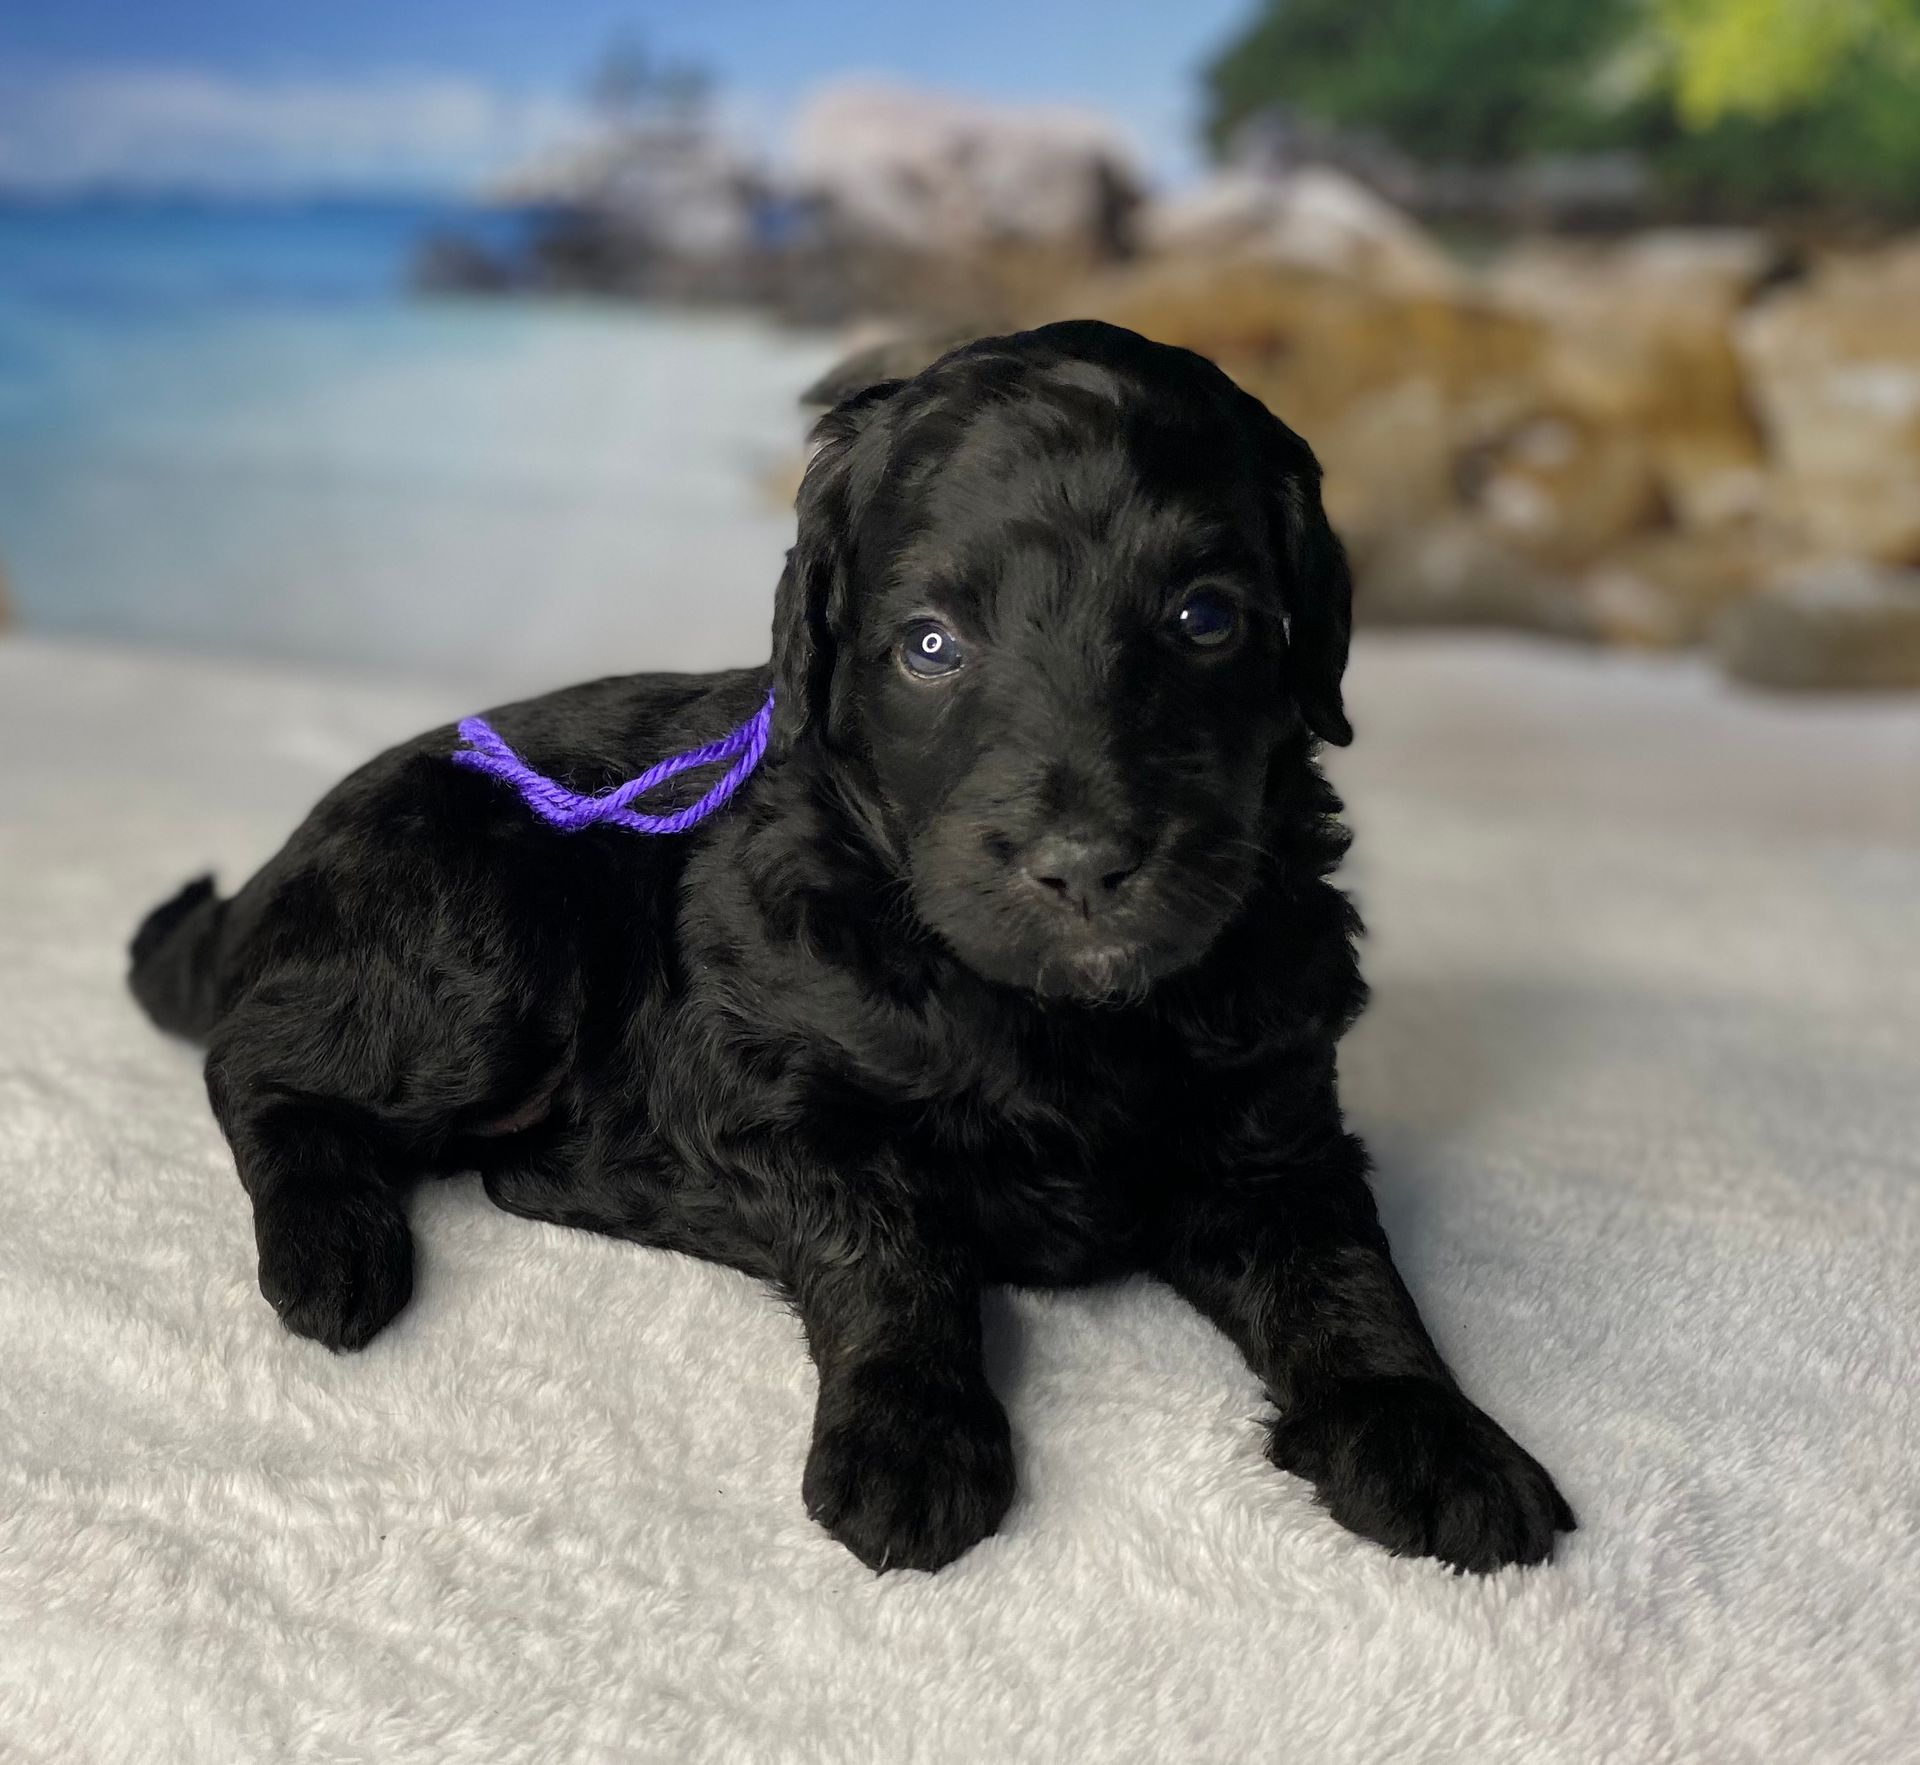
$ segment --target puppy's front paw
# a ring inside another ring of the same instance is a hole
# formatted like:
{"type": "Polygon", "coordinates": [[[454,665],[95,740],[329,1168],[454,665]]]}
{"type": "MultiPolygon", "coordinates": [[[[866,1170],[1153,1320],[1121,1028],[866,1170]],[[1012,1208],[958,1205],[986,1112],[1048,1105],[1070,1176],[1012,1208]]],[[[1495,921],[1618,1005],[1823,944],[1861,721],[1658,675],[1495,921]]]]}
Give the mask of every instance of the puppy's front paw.
{"type": "Polygon", "coordinates": [[[995,1531],[1013,1499],[1014,1477],[1010,1432],[1004,1410],[984,1381],[976,1377],[931,1381],[921,1372],[871,1363],[839,1373],[823,1384],[802,1490],[808,1513],[871,1569],[937,1570],[995,1531]]]}
{"type": "Polygon", "coordinates": [[[1267,1455],[1275,1464],[1308,1480],[1335,1520],[1397,1554],[1434,1556],[1460,1570],[1483,1573],[1513,1564],[1535,1564],[1551,1556],[1557,1532],[1574,1530],[1576,1519],[1544,1469],[1487,1415],[1453,1390],[1418,1379],[1349,1381],[1274,1423],[1267,1455]]]}
{"type": "Polygon", "coordinates": [[[405,1305],[412,1291],[413,1262],[410,1232],[398,1200],[381,1190],[340,1192],[296,1189],[271,1195],[255,1208],[260,1289],[290,1332],[313,1339],[336,1351],[359,1349],[405,1305]]]}

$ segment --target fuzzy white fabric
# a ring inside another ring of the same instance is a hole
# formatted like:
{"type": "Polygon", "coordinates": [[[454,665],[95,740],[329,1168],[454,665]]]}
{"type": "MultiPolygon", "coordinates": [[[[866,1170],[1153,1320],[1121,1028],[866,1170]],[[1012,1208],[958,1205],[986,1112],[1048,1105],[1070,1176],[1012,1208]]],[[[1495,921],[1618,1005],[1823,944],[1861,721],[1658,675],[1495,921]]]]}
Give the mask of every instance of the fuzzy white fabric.
{"type": "Polygon", "coordinates": [[[9,643],[0,654],[0,1758],[35,1761],[1038,1760],[1890,1761],[1920,1757],[1920,721],[1911,702],[1829,707],[1743,701],[1691,670],[1478,642],[1363,644],[1352,684],[1361,745],[1335,762],[1361,835],[1350,873],[1370,921],[1375,1004],[1343,1059],[1350,1110],[1378,1153],[1382,1205],[1409,1280],[1466,1384],[1553,1469],[1583,1521],[1551,1569],[1466,1581],[1346,1536],[1262,1459],[1256,1382],[1199,1319],[1149,1284],[991,1302],[991,1361],[1017,1436],[1023,1488],[1005,1531],[938,1576],[871,1577],[804,1518],[798,1494],[813,1384],[790,1316],[743,1277],[496,1213],[470,1178],[430,1187],[417,1203],[418,1296],[366,1353],[340,1359],[282,1333],[254,1288],[249,1218],[186,1049],[153,1033],[121,991],[122,941],[142,908],[209,862],[236,880],[345,766],[420,724],[474,707],[460,696],[9,643]]]}

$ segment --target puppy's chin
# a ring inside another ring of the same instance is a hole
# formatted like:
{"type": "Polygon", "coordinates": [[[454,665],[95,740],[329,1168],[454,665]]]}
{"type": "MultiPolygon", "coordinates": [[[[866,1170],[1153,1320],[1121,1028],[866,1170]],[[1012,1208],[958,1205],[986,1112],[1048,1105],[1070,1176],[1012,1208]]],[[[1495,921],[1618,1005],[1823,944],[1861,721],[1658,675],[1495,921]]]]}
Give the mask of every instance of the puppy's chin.
{"type": "Polygon", "coordinates": [[[1149,952],[1139,946],[1120,942],[1085,942],[1042,955],[1030,990],[1042,999],[1089,1004],[1125,1004],[1143,999],[1160,973],[1149,952]]]}
{"type": "Polygon", "coordinates": [[[1118,1006],[1141,1003],[1157,981],[1195,961],[1200,951],[1183,954],[1131,939],[1085,935],[1008,944],[974,938],[954,927],[943,934],[951,950],[969,968],[986,980],[1022,991],[1049,1003],[1118,1006]]]}

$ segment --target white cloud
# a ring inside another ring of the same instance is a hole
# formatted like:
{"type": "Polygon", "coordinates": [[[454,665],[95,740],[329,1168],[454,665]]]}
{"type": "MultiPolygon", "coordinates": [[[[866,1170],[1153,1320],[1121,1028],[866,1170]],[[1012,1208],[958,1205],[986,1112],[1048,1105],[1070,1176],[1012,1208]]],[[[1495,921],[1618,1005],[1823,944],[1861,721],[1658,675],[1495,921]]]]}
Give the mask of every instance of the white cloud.
{"type": "Polygon", "coordinates": [[[535,154],[584,137],[591,122],[577,102],[549,94],[511,94],[456,77],[392,75],[340,81],[292,80],[250,84],[193,69],[130,69],[0,73],[0,184],[52,191],[99,185],[266,193],[314,188],[443,190],[470,187],[535,154]]]}

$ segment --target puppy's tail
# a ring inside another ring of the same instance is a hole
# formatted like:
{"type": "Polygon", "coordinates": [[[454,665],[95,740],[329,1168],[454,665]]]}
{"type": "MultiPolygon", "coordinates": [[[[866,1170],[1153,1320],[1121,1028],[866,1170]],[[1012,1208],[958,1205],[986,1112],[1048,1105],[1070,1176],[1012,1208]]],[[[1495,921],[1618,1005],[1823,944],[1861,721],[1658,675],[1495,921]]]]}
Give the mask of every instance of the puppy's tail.
{"type": "Polygon", "coordinates": [[[218,983],[221,934],[229,903],[216,895],[212,876],[201,876],[148,914],[132,939],[129,984],[133,994],[155,1024],[169,1032],[198,1040],[210,1031],[218,1015],[218,983]]]}

